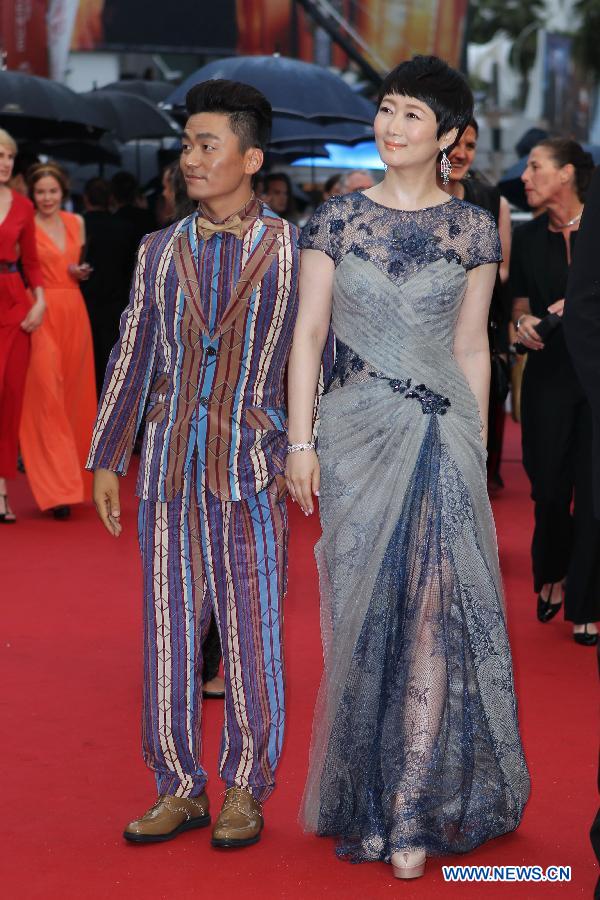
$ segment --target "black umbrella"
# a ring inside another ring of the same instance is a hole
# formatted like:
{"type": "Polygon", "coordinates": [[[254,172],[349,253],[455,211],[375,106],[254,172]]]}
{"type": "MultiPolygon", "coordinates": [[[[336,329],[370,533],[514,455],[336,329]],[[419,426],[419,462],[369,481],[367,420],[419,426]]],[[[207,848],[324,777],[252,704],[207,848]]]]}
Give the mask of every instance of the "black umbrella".
{"type": "Polygon", "coordinates": [[[107,126],[101,114],[85,102],[79,95],[57,82],[19,72],[0,70],[0,125],[6,129],[17,139],[76,138],[99,137],[107,126]]]}
{"type": "Polygon", "coordinates": [[[99,90],[118,91],[142,97],[152,103],[157,105],[166,99],[173,91],[173,85],[165,81],[158,81],[142,79],[126,79],[115,82],[102,86],[99,90]]]}
{"type": "Polygon", "coordinates": [[[97,90],[79,95],[107,122],[112,133],[123,143],[134,140],[172,136],[178,133],[178,127],[171,117],[144,98],[119,91],[97,90]]]}
{"type": "Polygon", "coordinates": [[[523,134],[515,145],[514,150],[519,157],[526,157],[533,148],[544,139],[549,137],[549,133],[547,130],[536,127],[532,127],[523,134]]]}
{"type": "Polygon", "coordinates": [[[329,159],[329,153],[325,146],[321,144],[313,144],[309,142],[308,144],[295,144],[270,147],[265,157],[264,167],[268,169],[275,165],[290,164],[300,159],[310,156],[314,158],[329,159]]]}
{"type": "Polygon", "coordinates": [[[74,139],[75,140],[19,141],[19,152],[37,155],[44,155],[60,161],[68,161],[82,165],[92,163],[101,165],[108,164],[121,164],[121,152],[118,143],[108,135],[105,135],[98,141],[74,139]]]}
{"type": "Polygon", "coordinates": [[[373,134],[372,126],[353,121],[337,121],[310,119],[304,119],[287,115],[277,114],[273,117],[271,144],[274,148],[302,144],[308,147],[312,144],[339,143],[352,145],[372,138],[373,134]]]}
{"type": "Polygon", "coordinates": [[[88,163],[81,165],[67,161],[62,166],[68,171],[70,190],[72,194],[83,194],[86,182],[90,179],[95,178],[100,176],[109,181],[117,172],[121,171],[121,166],[110,163],[99,166],[98,163],[88,163]]]}
{"type": "MultiPolygon", "coordinates": [[[[278,113],[273,115],[272,133],[269,148],[282,154],[288,150],[293,152],[300,147],[302,156],[320,155],[319,150],[326,142],[352,145],[373,138],[373,126],[354,121],[335,121],[319,119],[309,119],[278,113]]],[[[185,124],[186,114],[179,106],[172,110],[174,116],[181,124],[185,124]]]]}
{"type": "Polygon", "coordinates": [[[201,81],[223,78],[247,83],[262,91],[271,103],[274,112],[310,119],[324,119],[340,121],[351,121],[372,124],[376,110],[374,104],[354,91],[341,77],[321,66],[275,55],[271,56],[232,57],[209,63],[198,70],[185,80],[165,101],[165,106],[180,107],[185,106],[185,96],[190,88],[201,81]]]}

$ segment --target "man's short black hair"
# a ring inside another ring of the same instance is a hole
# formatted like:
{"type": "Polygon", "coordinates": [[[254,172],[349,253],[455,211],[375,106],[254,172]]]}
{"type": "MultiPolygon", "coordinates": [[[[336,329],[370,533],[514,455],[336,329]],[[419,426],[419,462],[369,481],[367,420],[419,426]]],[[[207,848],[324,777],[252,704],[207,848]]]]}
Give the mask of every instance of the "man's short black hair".
{"type": "Polygon", "coordinates": [[[123,170],[115,174],[112,178],[110,183],[113,196],[117,203],[124,205],[129,205],[134,203],[137,197],[139,189],[139,183],[133,174],[123,170]]]}
{"type": "Polygon", "coordinates": [[[231,130],[237,135],[242,153],[253,147],[259,148],[265,152],[270,139],[272,122],[272,108],[265,96],[257,89],[244,83],[221,79],[214,79],[197,84],[189,90],[186,96],[186,108],[189,116],[204,112],[227,114],[231,130]]]}
{"type": "Polygon", "coordinates": [[[90,205],[101,210],[108,210],[110,202],[111,190],[109,185],[102,177],[95,177],[90,179],[85,183],[84,190],[84,195],[87,199],[90,205]]]}
{"type": "Polygon", "coordinates": [[[459,138],[473,117],[473,97],[470,87],[462,74],[448,65],[445,61],[435,56],[418,55],[400,64],[387,75],[381,86],[378,101],[380,105],[385,95],[395,94],[419,99],[433,110],[438,124],[437,138],[457,127],[459,138]]]}
{"type": "Polygon", "coordinates": [[[292,185],[291,180],[287,174],[283,172],[270,172],[272,173],[267,174],[264,180],[265,184],[265,188],[269,188],[272,183],[277,181],[281,181],[285,183],[288,189],[290,196],[292,195],[292,185]]]}

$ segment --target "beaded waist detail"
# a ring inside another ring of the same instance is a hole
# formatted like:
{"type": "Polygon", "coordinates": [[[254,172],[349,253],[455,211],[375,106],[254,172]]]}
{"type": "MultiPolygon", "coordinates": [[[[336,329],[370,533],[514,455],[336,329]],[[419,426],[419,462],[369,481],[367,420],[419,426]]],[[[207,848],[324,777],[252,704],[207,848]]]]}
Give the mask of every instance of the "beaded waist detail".
{"type": "Polygon", "coordinates": [[[338,339],[336,345],[336,358],[331,380],[327,389],[327,393],[349,384],[364,383],[373,378],[387,382],[393,392],[401,396],[405,399],[415,399],[420,403],[423,414],[433,414],[444,415],[451,406],[450,399],[433,391],[422,383],[414,384],[412,378],[400,379],[391,379],[384,374],[373,369],[350,348],[338,339]]]}

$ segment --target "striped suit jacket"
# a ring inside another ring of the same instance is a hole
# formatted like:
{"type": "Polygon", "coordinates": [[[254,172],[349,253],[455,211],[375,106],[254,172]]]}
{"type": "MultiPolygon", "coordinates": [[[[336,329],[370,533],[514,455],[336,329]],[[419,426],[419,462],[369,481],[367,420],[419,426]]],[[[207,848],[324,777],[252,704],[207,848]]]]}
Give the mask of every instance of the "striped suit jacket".
{"type": "Polygon", "coordinates": [[[200,299],[196,213],[175,224],[145,237],[140,245],[129,304],[122,316],[119,339],[110,356],[87,465],[89,469],[106,468],[125,475],[144,412],[146,423],[137,486],[138,497],[153,500],[171,500],[182,488],[184,475],[195,449],[210,492],[225,500],[242,500],[264,489],[274,477],[283,475],[287,440],[284,400],[284,376],[297,312],[298,248],[296,227],[278,217],[262,203],[257,203],[255,218],[242,239],[239,273],[234,273],[231,291],[214,331],[210,334],[200,299]]]}

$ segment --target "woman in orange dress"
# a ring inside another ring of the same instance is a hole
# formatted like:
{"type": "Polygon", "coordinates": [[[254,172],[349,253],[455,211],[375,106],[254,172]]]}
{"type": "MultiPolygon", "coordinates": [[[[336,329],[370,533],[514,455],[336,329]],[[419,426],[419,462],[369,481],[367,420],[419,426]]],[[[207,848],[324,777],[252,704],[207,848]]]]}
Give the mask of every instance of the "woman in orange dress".
{"type": "Polygon", "coordinates": [[[30,201],[9,188],[17,147],[15,141],[6,131],[0,129],[0,524],[12,524],[17,521],[9,502],[6,479],[15,477],[18,451],[18,434],[26,375],[30,352],[31,333],[41,325],[45,309],[41,273],[38,263],[35,238],[34,211],[30,201]],[[34,299],[28,293],[18,268],[19,262],[34,299]]]}
{"type": "Polygon", "coordinates": [[[55,519],[69,518],[71,505],[91,499],[91,474],[84,470],[96,411],[96,393],[91,329],[79,283],[89,277],[89,266],[80,263],[85,237],[83,221],[80,216],[65,212],[60,208],[68,190],[66,176],[56,164],[39,164],[30,170],[28,181],[35,208],[36,240],[45,291],[47,311],[43,325],[32,338],[32,355],[27,377],[20,433],[21,450],[29,482],[36,501],[42,510],[52,509],[55,519]]]}

